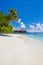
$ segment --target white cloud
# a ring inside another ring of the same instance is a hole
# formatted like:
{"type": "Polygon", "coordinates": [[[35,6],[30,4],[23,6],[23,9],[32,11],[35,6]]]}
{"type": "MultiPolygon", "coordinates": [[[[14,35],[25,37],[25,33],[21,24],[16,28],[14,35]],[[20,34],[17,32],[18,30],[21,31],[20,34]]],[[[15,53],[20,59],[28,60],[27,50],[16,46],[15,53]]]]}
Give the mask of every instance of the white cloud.
{"type": "Polygon", "coordinates": [[[43,28],[43,23],[42,26],[43,28]]]}
{"type": "Polygon", "coordinates": [[[26,24],[25,26],[24,22],[20,21],[23,19],[18,19],[18,23],[19,23],[21,28],[26,28],[26,24]]]}
{"type": "Polygon", "coordinates": [[[38,29],[38,30],[43,32],[43,29],[42,24],[38,23],[36,25],[36,29],[38,29]]]}
{"type": "Polygon", "coordinates": [[[18,19],[18,23],[22,22],[21,21],[21,19],[18,19]]]}
{"type": "Polygon", "coordinates": [[[35,27],[32,25],[30,25],[30,28],[34,29],[35,27]]]}
{"type": "Polygon", "coordinates": [[[26,25],[22,22],[20,22],[21,28],[26,28],[26,25]]]}
{"type": "Polygon", "coordinates": [[[43,24],[38,23],[35,25],[30,25],[30,30],[28,31],[33,32],[43,32],[43,24]]]}
{"type": "Polygon", "coordinates": [[[40,29],[42,27],[40,23],[38,23],[37,22],[36,27],[40,29]]]}

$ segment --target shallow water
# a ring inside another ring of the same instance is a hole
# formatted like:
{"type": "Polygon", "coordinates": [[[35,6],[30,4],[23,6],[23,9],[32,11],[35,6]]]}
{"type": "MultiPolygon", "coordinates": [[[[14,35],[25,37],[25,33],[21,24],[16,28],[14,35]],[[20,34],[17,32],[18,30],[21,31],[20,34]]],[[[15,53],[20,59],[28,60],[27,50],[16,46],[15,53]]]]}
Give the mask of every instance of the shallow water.
{"type": "Polygon", "coordinates": [[[39,34],[35,34],[31,33],[33,34],[25,33],[15,33],[17,34],[24,35],[31,38],[38,40],[38,41],[43,43],[43,34],[37,33],[39,34]]]}
{"type": "Polygon", "coordinates": [[[43,34],[24,34],[27,36],[34,39],[38,40],[38,41],[43,43],[43,34]]]}

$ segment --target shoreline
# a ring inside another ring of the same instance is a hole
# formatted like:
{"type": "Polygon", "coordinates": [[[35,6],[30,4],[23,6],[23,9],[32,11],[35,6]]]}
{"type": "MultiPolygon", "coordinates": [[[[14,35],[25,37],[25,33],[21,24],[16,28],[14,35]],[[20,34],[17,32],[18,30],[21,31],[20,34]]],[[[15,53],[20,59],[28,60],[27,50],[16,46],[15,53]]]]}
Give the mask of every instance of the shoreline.
{"type": "Polygon", "coordinates": [[[17,34],[7,34],[7,36],[0,36],[0,65],[43,65],[43,45],[41,44],[36,40],[32,38],[27,37],[23,35],[17,34]]]}

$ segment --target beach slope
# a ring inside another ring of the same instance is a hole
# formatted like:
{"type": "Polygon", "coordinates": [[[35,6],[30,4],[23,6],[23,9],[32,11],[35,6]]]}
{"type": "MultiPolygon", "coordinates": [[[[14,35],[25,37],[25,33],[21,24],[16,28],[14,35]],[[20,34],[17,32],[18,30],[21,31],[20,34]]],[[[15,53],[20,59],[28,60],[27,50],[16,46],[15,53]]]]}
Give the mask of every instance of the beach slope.
{"type": "Polygon", "coordinates": [[[6,35],[3,36],[2,34],[0,37],[0,65],[43,65],[43,44],[42,44],[38,41],[34,39],[27,37],[23,35],[15,34],[10,34],[9,36],[9,33],[6,37],[6,35]]]}

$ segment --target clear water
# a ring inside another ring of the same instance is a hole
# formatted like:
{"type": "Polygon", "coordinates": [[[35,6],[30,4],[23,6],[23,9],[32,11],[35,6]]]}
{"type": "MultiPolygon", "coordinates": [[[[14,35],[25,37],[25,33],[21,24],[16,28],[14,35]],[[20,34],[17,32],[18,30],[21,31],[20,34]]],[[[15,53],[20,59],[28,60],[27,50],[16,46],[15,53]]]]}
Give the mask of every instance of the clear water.
{"type": "Polygon", "coordinates": [[[38,40],[38,41],[43,43],[43,34],[39,34],[41,33],[36,34],[32,33],[33,34],[25,33],[15,33],[18,34],[25,35],[25,36],[38,40]]]}
{"type": "Polygon", "coordinates": [[[35,39],[41,42],[43,42],[43,34],[24,34],[27,36],[35,39]]]}

